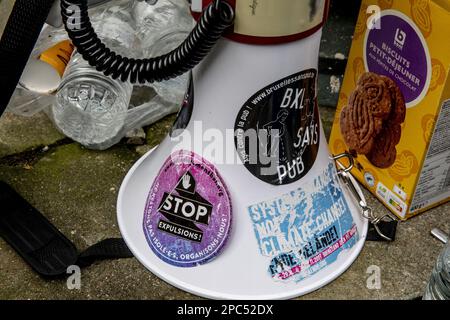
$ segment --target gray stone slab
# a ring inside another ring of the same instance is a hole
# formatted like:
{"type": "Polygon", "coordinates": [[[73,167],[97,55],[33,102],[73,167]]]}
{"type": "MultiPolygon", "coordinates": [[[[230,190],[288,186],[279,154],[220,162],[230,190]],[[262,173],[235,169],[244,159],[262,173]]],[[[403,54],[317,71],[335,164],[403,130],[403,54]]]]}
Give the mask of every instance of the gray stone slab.
{"type": "MultiPolygon", "coordinates": [[[[127,171],[139,157],[135,147],[120,145],[103,152],[89,151],[75,144],[49,148],[46,152],[35,153],[23,159],[0,160],[0,179],[9,183],[75,243],[77,247],[81,250],[105,238],[120,236],[116,221],[115,207],[118,189],[127,171]]],[[[450,203],[430,211],[399,226],[397,240],[392,244],[367,242],[361,254],[348,271],[331,284],[301,299],[410,299],[421,295],[442,245],[429,235],[430,229],[437,227],[450,231],[450,203]],[[367,289],[368,268],[374,265],[380,267],[382,286],[380,290],[367,289]]],[[[99,262],[83,270],[81,290],[68,290],[65,279],[49,281],[38,277],[4,241],[0,239],[0,298],[7,299],[191,299],[195,297],[171,286],[151,274],[135,259],[99,262]]],[[[173,116],[147,129],[148,148],[158,143],[169,129],[173,116]]],[[[370,204],[380,213],[388,212],[381,204],[366,192],[370,204]]],[[[331,123],[334,113],[332,109],[322,108],[321,112],[325,123],[331,123]]],[[[325,125],[327,132],[330,125],[325,125]]]]}
{"type": "Polygon", "coordinates": [[[53,144],[65,138],[64,136],[56,130],[53,124],[43,112],[41,112],[31,117],[26,117],[18,116],[6,111],[0,119],[0,158],[6,156],[19,153],[53,144]]]}
{"type": "Polygon", "coordinates": [[[337,54],[347,58],[349,53],[355,26],[360,7],[361,0],[349,0],[345,1],[345,5],[342,1],[335,1],[331,1],[330,15],[324,27],[320,53],[320,57],[323,59],[335,59],[337,54]]]}

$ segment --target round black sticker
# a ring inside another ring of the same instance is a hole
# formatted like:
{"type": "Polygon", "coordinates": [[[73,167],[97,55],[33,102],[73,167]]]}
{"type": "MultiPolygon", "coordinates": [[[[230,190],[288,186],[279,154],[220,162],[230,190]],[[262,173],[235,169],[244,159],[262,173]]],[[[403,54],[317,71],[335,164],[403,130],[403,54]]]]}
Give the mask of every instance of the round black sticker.
{"type": "Polygon", "coordinates": [[[265,182],[275,185],[285,185],[297,181],[306,175],[312,167],[318,154],[320,139],[320,120],[318,111],[316,91],[317,71],[313,68],[282,79],[264,88],[255,94],[247,101],[238,114],[235,125],[235,145],[240,158],[247,169],[255,176],[265,182]]]}

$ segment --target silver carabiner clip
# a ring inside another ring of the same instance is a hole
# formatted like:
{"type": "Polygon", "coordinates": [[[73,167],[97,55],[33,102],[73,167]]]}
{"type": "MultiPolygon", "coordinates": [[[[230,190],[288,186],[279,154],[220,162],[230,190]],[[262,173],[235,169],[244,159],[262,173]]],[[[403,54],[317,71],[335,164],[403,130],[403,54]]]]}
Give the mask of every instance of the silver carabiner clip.
{"type": "Polygon", "coordinates": [[[360,207],[362,211],[362,216],[366,219],[370,221],[374,227],[377,233],[384,239],[388,241],[392,241],[394,240],[382,233],[379,227],[379,223],[385,219],[389,219],[394,220],[391,216],[387,214],[380,217],[376,217],[374,213],[372,208],[368,205],[362,194],[361,190],[357,183],[351,175],[350,171],[354,168],[354,160],[352,155],[348,153],[343,153],[338,155],[330,157],[337,163],[339,168],[338,175],[357,202],[360,207]],[[339,160],[344,158],[347,158],[349,161],[349,166],[345,167],[339,160]]]}
{"type": "Polygon", "coordinates": [[[391,221],[395,221],[395,219],[391,216],[388,214],[385,215],[377,218],[374,218],[371,222],[373,225],[377,233],[384,239],[388,241],[393,241],[393,239],[383,234],[379,228],[378,224],[382,221],[384,221],[387,219],[391,221]]]}

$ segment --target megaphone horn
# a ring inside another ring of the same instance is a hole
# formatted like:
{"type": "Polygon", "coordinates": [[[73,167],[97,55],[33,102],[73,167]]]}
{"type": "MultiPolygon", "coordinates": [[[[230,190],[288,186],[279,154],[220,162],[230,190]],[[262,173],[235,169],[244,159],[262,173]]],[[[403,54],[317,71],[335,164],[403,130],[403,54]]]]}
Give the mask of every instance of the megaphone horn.
{"type": "MultiPolygon", "coordinates": [[[[335,279],[353,263],[365,243],[368,221],[362,217],[360,209],[343,184],[329,152],[320,119],[317,100],[318,58],[322,27],[327,15],[328,1],[267,0],[249,1],[229,1],[235,12],[235,24],[205,59],[194,69],[184,104],[171,132],[160,145],[137,162],[127,175],[120,190],[118,202],[118,222],[126,242],[137,258],[153,273],[179,288],[204,297],[242,299],[276,299],[296,297],[315,290],[335,279]]],[[[211,1],[194,1],[192,11],[202,11],[211,1]]]]}

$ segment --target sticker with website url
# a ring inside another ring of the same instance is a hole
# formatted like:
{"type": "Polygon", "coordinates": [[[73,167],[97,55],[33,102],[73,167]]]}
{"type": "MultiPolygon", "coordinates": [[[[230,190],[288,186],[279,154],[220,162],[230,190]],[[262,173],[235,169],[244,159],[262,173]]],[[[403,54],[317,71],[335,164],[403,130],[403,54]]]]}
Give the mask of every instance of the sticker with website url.
{"type": "Polygon", "coordinates": [[[309,69],[294,74],[271,84],[255,93],[243,106],[237,116],[235,124],[235,144],[236,150],[246,169],[260,180],[273,185],[285,185],[297,181],[306,175],[314,164],[318,153],[320,141],[320,122],[317,101],[316,83],[317,79],[317,70],[309,69]]]}
{"type": "Polygon", "coordinates": [[[214,166],[201,157],[190,151],[179,151],[174,153],[166,160],[153,183],[148,196],[144,214],[143,228],[147,240],[150,247],[159,258],[172,265],[182,267],[192,267],[206,263],[218,255],[226,243],[231,226],[232,207],[228,191],[222,179],[214,166]]]}

